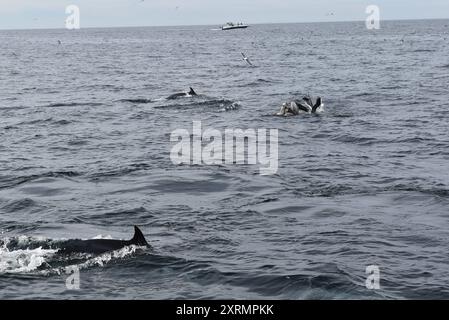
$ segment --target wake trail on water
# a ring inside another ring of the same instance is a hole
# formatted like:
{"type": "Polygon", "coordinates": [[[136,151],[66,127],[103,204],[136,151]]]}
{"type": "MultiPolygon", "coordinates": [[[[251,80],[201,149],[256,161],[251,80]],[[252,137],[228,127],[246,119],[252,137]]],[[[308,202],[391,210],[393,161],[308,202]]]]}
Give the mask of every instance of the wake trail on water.
{"type": "MultiPolygon", "coordinates": [[[[60,254],[60,247],[68,240],[55,240],[38,237],[33,237],[19,236],[0,240],[0,274],[39,274],[43,275],[60,274],[66,272],[66,270],[76,268],[80,270],[95,267],[102,267],[112,261],[122,259],[131,256],[137,252],[143,252],[145,248],[134,245],[127,246],[120,249],[104,253],[97,255],[84,253],[60,254]]],[[[97,236],[92,239],[106,238],[101,236],[97,236]]]]}

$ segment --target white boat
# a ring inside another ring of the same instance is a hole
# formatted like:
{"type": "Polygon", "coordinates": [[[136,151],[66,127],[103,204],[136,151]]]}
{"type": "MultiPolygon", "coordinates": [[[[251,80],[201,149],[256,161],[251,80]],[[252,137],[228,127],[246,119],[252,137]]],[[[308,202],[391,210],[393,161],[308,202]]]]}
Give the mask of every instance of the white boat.
{"type": "Polygon", "coordinates": [[[223,30],[241,29],[244,29],[248,27],[248,25],[241,23],[233,24],[235,23],[229,22],[228,23],[220,28],[223,30]]]}

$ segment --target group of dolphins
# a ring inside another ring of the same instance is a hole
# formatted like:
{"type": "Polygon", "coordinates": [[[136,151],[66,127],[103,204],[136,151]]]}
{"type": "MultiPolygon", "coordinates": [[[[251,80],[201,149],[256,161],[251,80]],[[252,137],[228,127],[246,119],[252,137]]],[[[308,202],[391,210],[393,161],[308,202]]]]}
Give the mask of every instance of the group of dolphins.
{"type": "MultiPolygon", "coordinates": [[[[295,100],[288,102],[283,103],[279,111],[274,115],[279,116],[292,116],[299,115],[303,113],[310,114],[314,114],[319,113],[324,111],[324,104],[321,97],[317,97],[314,103],[312,96],[306,96],[299,100],[295,100]]],[[[191,86],[189,92],[184,92],[172,94],[166,99],[172,100],[177,99],[183,97],[188,97],[197,96],[197,94],[191,86]]]]}
{"type": "MultiPolygon", "coordinates": [[[[136,226],[134,226],[134,235],[132,239],[128,240],[98,239],[83,240],[79,239],[75,239],[64,241],[58,245],[58,251],[60,254],[83,253],[96,254],[100,254],[121,249],[122,248],[133,245],[143,247],[151,248],[140,229],[136,226]]],[[[319,113],[323,111],[323,103],[321,97],[317,97],[315,103],[310,96],[306,96],[299,100],[294,100],[290,102],[283,103],[280,110],[274,115],[281,116],[289,116],[298,115],[302,113],[311,114],[319,113]]],[[[189,97],[198,96],[194,89],[190,87],[188,92],[177,93],[170,95],[167,99],[172,100],[184,97],[189,97]]]]}

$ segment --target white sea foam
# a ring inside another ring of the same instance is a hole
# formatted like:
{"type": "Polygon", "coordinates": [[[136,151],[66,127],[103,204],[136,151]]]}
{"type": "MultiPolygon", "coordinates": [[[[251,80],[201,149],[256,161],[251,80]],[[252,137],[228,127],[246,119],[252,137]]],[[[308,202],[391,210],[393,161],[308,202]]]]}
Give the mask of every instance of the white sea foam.
{"type": "Polygon", "coordinates": [[[81,269],[83,269],[94,266],[103,266],[112,260],[116,259],[120,259],[132,254],[136,252],[136,250],[140,248],[139,246],[131,245],[132,246],[127,246],[115,251],[107,252],[93,258],[87,260],[83,263],[82,263],[76,266],[80,268],[81,269]]]}
{"type": "Polygon", "coordinates": [[[117,259],[121,259],[133,254],[137,250],[142,247],[131,245],[132,246],[127,246],[118,250],[113,251],[104,253],[98,256],[87,258],[87,260],[81,263],[73,265],[69,265],[62,267],[45,270],[41,271],[41,274],[49,275],[50,274],[58,274],[58,275],[66,273],[66,269],[67,270],[75,268],[79,270],[87,269],[93,267],[102,267],[111,261],[117,259]]]}
{"type": "Polygon", "coordinates": [[[10,251],[5,245],[0,248],[0,273],[25,273],[34,271],[44,264],[48,258],[58,251],[56,250],[46,249],[42,249],[41,247],[34,249],[22,249],[10,251]]]}
{"type": "Polygon", "coordinates": [[[107,236],[102,235],[98,235],[92,238],[93,239],[113,239],[111,235],[105,235],[107,236]]]}
{"type": "MultiPolygon", "coordinates": [[[[82,254],[80,258],[85,258],[85,261],[75,265],[67,265],[53,268],[48,264],[60,259],[55,255],[59,249],[43,249],[41,246],[37,248],[25,248],[29,245],[31,246],[49,239],[23,236],[19,236],[14,238],[9,238],[3,239],[0,248],[0,274],[5,273],[37,273],[45,275],[56,274],[63,274],[67,268],[75,266],[80,269],[84,269],[97,266],[102,267],[112,260],[124,258],[134,253],[141,247],[133,245],[125,247],[115,251],[107,252],[97,256],[89,254],[82,254]],[[11,248],[11,242],[15,243],[16,248],[11,248]]],[[[97,236],[93,239],[110,239],[110,236],[97,236]]]]}

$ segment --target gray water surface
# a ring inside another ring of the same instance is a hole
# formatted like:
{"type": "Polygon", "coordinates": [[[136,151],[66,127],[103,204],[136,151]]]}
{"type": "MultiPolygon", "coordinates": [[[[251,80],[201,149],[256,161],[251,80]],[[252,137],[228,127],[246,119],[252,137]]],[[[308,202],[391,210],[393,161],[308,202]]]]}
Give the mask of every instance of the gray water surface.
{"type": "Polygon", "coordinates": [[[223,33],[212,26],[62,30],[0,31],[0,298],[171,299],[181,298],[308,299],[449,298],[449,209],[449,93],[449,21],[421,21],[383,22],[379,31],[366,30],[364,23],[254,25],[247,29],[223,33]],[[170,161],[170,133],[176,129],[192,130],[192,120],[201,120],[204,128],[279,129],[279,169],[276,175],[261,176],[257,165],[179,166],[170,161]],[[139,248],[100,257],[81,257],[77,260],[65,260],[56,253],[39,249],[40,242],[97,236],[130,239],[133,225],[139,225],[153,247],[150,251],[139,248]],[[273,117],[282,102],[308,93],[324,97],[325,112],[317,116],[273,117]],[[380,290],[370,291],[365,286],[365,268],[371,264],[380,267],[380,290]],[[79,265],[81,290],[67,290],[64,266],[79,265]],[[202,97],[169,101],[164,98],[192,86],[202,97]],[[241,58],[240,52],[246,53],[256,67],[250,68],[241,58]]]}

